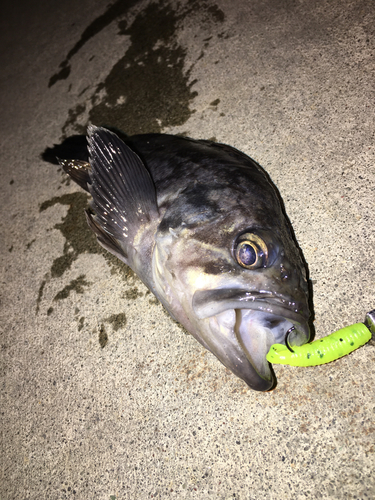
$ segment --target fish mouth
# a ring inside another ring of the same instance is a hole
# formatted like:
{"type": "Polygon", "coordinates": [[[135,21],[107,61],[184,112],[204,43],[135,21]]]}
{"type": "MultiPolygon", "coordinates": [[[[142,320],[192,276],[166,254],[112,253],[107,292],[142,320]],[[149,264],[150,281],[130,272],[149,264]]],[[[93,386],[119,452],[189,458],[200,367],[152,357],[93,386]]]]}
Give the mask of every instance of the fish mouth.
{"type": "Polygon", "coordinates": [[[218,357],[220,361],[242,379],[253,389],[260,391],[270,390],[276,383],[275,377],[265,357],[273,343],[285,343],[285,338],[287,331],[294,327],[293,331],[288,340],[289,345],[302,345],[308,342],[310,336],[308,322],[309,313],[307,299],[296,301],[284,295],[266,291],[252,291],[240,289],[215,289],[217,290],[196,291],[193,297],[193,309],[198,318],[208,323],[209,336],[205,338],[208,349],[218,357]]]}

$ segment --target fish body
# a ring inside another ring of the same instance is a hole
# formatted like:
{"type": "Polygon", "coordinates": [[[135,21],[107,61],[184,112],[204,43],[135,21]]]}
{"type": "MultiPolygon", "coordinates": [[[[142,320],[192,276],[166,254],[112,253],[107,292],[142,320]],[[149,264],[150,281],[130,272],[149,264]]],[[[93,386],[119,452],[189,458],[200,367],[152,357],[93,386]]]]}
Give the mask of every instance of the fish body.
{"type": "Polygon", "coordinates": [[[214,354],[223,364],[255,390],[264,391],[274,387],[275,378],[265,357],[273,343],[285,343],[286,332],[294,327],[293,338],[288,341],[293,345],[301,345],[309,341],[308,289],[304,265],[293,237],[278,192],[263,169],[245,154],[227,145],[163,134],[148,134],[129,137],[124,141],[107,129],[90,126],[88,134],[89,161],[61,160],[62,166],[79,185],[91,193],[92,199],[87,219],[100,244],[131,267],[175,319],[181,323],[200,343],[214,354]]]}

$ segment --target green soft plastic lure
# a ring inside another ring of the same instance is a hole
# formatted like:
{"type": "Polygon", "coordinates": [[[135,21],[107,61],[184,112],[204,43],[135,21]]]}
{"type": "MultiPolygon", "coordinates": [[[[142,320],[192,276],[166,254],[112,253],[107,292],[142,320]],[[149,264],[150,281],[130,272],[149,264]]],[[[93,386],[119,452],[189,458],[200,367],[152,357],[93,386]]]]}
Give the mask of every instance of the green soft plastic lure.
{"type": "Polygon", "coordinates": [[[288,344],[288,332],[286,338],[286,345],[280,344],[276,344],[272,345],[266,357],[268,362],[275,364],[282,364],[294,366],[316,366],[334,361],[348,354],[367,343],[370,339],[375,337],[375,310],[366,314],[365,323],[359,323],[348,326],[337,331],[323,338],[301,346],[294,346],[291,348],[288,344]]]}

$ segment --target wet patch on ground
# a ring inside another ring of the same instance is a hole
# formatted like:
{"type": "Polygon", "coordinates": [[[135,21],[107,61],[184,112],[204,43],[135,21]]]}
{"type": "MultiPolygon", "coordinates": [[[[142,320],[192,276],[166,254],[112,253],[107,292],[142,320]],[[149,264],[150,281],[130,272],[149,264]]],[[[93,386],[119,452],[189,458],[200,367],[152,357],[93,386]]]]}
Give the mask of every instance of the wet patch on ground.
{"type": "Polygon", "coordinates": [[[84,211],[88,206],[88,202],[89,196],[83,192],[76,192],[78,193],[66,194],[59,197],[55,197],[50,200],[43,202],[40,207],[40,213],[57,204],[65,205],[69,207],[66,216],[62,219],[61,223],[56,224],[54,228],[60,230],[65,239],[63,254],[54,260],[51,267],[51,278],[61,277],[67,270],[71,268],[72,263],[83,253],[101,253],[100,248],[96,240],[95,236],[89,228],[84,215],[84,211]]]}
{"type": "Polygon", "coordinates": [[[68,298],[71,292],[73,291],[79,294],[83,294],[84,292],[85,287],[87,287],[91,285],[91,283],[86,281],[84,275],[80,275],[79,277],[73,280],[59,292],[56,294],[53,300],[55,301],[62,300],[68,298]]]}
{"type": "MultiPolygon", "coordinates": [[[[40,309],[40,304],[42,300],[43,296],[44,289],[47,282],[46,280],[43,280],[40,285],[39,288],[36,303],[36,314],[38,314],[40,309]]],[[[49,315],[53,312],[53,308],[51,307],[50,307],[47,312],[47,315],[49,315]]]]}
{"type": "Polygon", "coordinates": [[[103,348],[107,345],[108,341],[108,335],[103,324],[101,324],[99,328],[99,343],[101,348],[103,348]]]}
{"type": "Polygon", "coordinates": [[[133,300],[143,296],[143,292],[140,292],[137,287],[134,287],[124,292],[123,297],[124,298],[128,300],[133,300]]]}
{"type": "Polygon", "coordinates": [[[84,317],[80,317],[78,323],[78,331],[81,331],[84,326],[85,317],[84,319],[84,317]]]}
{"type": "Polygon", "coordinates": [[[175,35],[179,15],[168,7],[161,8],[159,4],[150,4],[136,19],[130,27],[126,27],[125,22],[119,22],[120,34],[130,36],[131,45],[123,57],[116,63],[103,83],[98,86],[92,99],[93,106],[89,114],[89,121],[93,123],[114,125],[129,134],[152,132],[160,132],[164,127],[180,125],[186,122],[191,115],[190,104],[197,94],[192,89],[194,82],[190,82],[190,71],[184,71],[186,50],[177,44],[175,35]],[[104,100],[100,97],[105,92],[104,100]]]}
{"type": "Polygon", "coordinates": [[[105,322],[107,322],[112,325],[113,331],[117,331],[121,328],[125,327],[127,321],[125,313],[121,313],[117,314],[114,314],[104,319],[105,322]]]}
{"type": "Polygon", "coordinates": [[[120,313],[118,314],[114,314],[106,318],[102,319],[103,323],[99,326],[99,343],[101,348],[103,348],[107,345],[109,338],[108,334],[104,325],[104,323],[111,324],[113,332],[117,332],[120,329],[124,328],[126,326],[127,320],[125,313],[120,313]]]}
{"type": "MultiPolygon", "coordinates": [[[[89,40],[112,22],[117,21],[119,29],[118,34],[131,42],[124,55],[118,60],[104,80],[92,90],[91,97],[87,98],[68,111],[68,117],[62,129],[63,139],[72,132],[84,133],[88,123],[104,126],[116,127],[130,135],[140,133],[160,132],[167,126],[179,126],[186,122],[194,111],[189,107],[197,94],[192,88],[195,82],[191,80],[191,71],[195,63],[186,69],[187,50],[179,44],[177,34],[189,16],[205,28],[210,35],[204,41],[201,54],[197,57],[197,61],[203,57],[212,37],[212,26],[223,23],[225,19],[224,13],[215,5],[196,1],[174,8],[163,3],[150,3],[128,24],[127,16],[138,1],[133,0],[127,3],[126,7],[119,1],[108,8],[107,12],[91,23],[60,65],[60,71],[52,76],[49,83],[50,88],[59,80],[69,78],[71,71],[69,61],[83,46],[89,40]]],[[[85,89],[85,94],[91,89],[85,89]]]]}
{"type": "Polygon", "coordinates": [[[52,86],[60,80],[63,80],[69,77],[71,70],[69,62],[72,57],[92,38],[120,16],[124,15],[131,8],[138,3],[139,0],[127,0],[125,3],[124,0],[117,0],[114,4],[110,5],[104,13],[98,17],[85,29],[77,43],[71,49],[64,60],[60,64],[60,70],[52,76],[49,81],[48,87],[52,86]]]}
{"type": "MultiPolygon", "coordinates": [[[[73,263],[78,259],[79,255],[86,253],[103,255],[111,268],[111,274],[116,273],[127,283],[133,284],[137,278],[131,269],[118,259],[101,247],[98,243],[94,234],[90,229],[87,224],[84,211],[88,206],[88,202],[89,196],[83,192],[66,194],[59,197],[55,197],[42,203],[40,207],[40,213],[57,204],[66,205],[69,207],[66,215],[61,222],[55,225],[54,228],[59,230],[64,237],[65,241],[62,255],[54,259],[51,265],[50,271],[41,284],[38,291],[36,312],[38,313],[43,296],[45,287],[49,280],[62,277],[66,271],[70,269],[73,263]]],[[[83,274],[76,279],[73,280],[55,295],[54,301],[66,299],[73,290],[77,293],[83,293],[84,287],[88,287],[91,284],[85,280],[83,274]]],[[[48,316],[52,313],[53,309],[51,306],[47,312],[48,316]]]]}
{"type": "Polygon", "coordinates": [[[68,270],[79,255],[84,253],[99,254],[103,255],[108,263],[111,267],[111,272],[117,273],[127,281],[135,276],[133,272],[122,262],[100,246],[97,241],[96,237],[87,224],[84,211],[88,208],[89,195],[83,192],[75,192],[77,193],[66,194],[59,197],[55,197],[50,200],[43,202],[40,207],[41,212],[56,204],[69,205],[68,214],[63,218],[62,222],[55,225],[54,228],[60,230],[65,239],[63,255],[55,259],[51,267],[51,277],[53,278],[61,276],[68,270]]]}

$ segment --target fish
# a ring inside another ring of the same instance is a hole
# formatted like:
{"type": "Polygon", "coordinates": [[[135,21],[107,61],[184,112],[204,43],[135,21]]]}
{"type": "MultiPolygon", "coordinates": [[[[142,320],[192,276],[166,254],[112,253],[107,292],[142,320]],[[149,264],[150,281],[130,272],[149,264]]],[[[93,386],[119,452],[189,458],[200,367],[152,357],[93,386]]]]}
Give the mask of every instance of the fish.
{"type": "Polygon", "coordinates": [[[61,166],[77,184],[91,194],[92,198],[86,211],[87,222],[101,245],[131,268],[171,315],[227,368],[255,391],[269,391],[276,386],[276,376],[266,356],[273,343],[284,344],[287,335],[289,345],[300,346],[309,341],[309,290],[304,259],[296,241],[279,192],[264,169],[246,154],[226,144],[167,134],[143,134],[123,137],[106,128],[89,125],[87,135],[87,159],[59,159],[61,166]]]}

